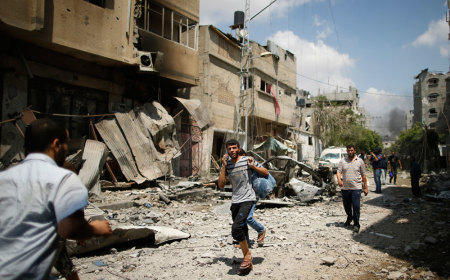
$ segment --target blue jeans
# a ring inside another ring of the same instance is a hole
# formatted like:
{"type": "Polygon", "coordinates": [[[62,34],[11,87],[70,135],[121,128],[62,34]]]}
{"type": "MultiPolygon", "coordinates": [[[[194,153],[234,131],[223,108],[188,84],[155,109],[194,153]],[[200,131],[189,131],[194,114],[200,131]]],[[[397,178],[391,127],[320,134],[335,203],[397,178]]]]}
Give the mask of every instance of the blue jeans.
{"type": "Polygon", "coordinates": [[[376,187],[376,191],[377,193],[381,193],[381,180],[380,176],[381,178],[382,169],[374,169],[374,178],[376,187]]]}
{"type": "Polygon", "coordinates": [[[381,174],[382,184],[385,185],[386,183],[386,173],[387,169],[381,169],[382,173],[381,174]]]}
{"type": "Polygon", "coordinates": [[[252,228],[258,232],[258,234],[264,232],[264,226],[259,223],[253,218],[253,214],[255,210],[257,202],[256,200],[253,204],[249,214],[247,218],[247,224],[252,228]]]}
{"type": "Polygon", "coordinates": [[[359,222],[360,214],[360,206],[361,190],[342,190],[342,195],[344,208],[347,215],[347,220],[353,220],[355,226],[360,226],[359,222]]]}

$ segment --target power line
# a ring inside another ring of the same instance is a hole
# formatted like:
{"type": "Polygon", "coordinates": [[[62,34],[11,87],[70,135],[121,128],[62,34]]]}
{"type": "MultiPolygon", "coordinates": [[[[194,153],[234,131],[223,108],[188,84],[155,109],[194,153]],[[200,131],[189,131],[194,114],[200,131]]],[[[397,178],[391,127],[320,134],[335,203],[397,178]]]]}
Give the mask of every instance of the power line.
{"type": "MultiPolygon", "coordinates": [[[[311,78],[307,76],[297,73],[298,76],[314,81],[318,83],[324,84],[330,86],[347,90],[347,88],[339,86],[339,85],[330,84],[329,82],[325,82],[317,80],[318,79],[311,78]]],[[[369,94],[386,96],[401,97],[407,98],[411,98],[414,96],[410,95],[397,95],[391,94],[377,93],[369,92],[358,90],[358,92],[369,94]]]]}

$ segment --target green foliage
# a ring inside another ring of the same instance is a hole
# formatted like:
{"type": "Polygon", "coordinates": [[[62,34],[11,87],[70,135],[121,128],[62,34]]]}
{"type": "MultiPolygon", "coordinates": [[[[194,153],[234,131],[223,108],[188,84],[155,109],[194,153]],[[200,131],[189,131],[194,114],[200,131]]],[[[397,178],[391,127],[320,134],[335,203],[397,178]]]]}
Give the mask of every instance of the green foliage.
{"type": "Polygon", "coordinates": [[[420,123],[416,123],[412,128],[401,132],[393,145],[392,150],[400,152],[401,154],[412,155],[410,154],[416,155],[418,151],[422,145],[424,133],[424,129],[420,123]]]}
{"type": "Polygon", "coordinates": [[[321,140],[325,147],[332,146],[345,146],[352,143],[359,152],[363,151],[367,153],[382,145],[381,137],[374,131],[364,128],[360,123],[360,116],[356,115],[350,108],[345,108],[343,109],[328,102],[326,98],[327,97],[319,96],[319,100],[316,103],[316,110],[314,111],[315,133],[321,140]]]}

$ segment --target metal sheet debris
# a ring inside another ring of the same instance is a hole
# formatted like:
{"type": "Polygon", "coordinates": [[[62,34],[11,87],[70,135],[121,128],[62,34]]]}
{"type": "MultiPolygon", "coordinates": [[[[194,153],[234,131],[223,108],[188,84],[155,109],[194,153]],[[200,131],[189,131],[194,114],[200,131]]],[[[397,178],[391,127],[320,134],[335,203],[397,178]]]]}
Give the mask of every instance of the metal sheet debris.
{"type": "Polygon", "coordinates": [[[78,174],[80,178],[83,183],[88,189],[90,194],[101,195],[101,187],[99,179],[104,165],[106,161],[107,154],[107,150],[106,145],[98,141],[92,140],[87,140],[85,144],[83,153],[82,157],[83,163],[82,167],[78,174]]]}
{"type": "Polygon", "coordinates": [[[188,111],[197,123],[197,124],[202,130],[213,125],[212,121],[209,118],[207,114],[207,110],[204,109],[202,104],[200,100],[196,99],[185,99],[177,97],[175,97],[188,111]]]}
{"type": "Polygon", "coordinates": [[[130,181],[134,181],[139,184],[143,183],[147,179],[140,174],[133,158],[132,152],[115,119],[107,119],[95,124],[96,127],[106,144],[118,162],[121,170],[126,179],[130,181]]]}

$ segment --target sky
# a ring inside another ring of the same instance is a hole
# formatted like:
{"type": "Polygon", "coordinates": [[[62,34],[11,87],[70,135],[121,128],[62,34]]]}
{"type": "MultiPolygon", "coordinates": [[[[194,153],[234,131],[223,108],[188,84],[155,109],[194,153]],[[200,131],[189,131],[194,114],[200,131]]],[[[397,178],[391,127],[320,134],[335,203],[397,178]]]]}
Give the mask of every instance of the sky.
{"type": "MultiPolygon", "coordinates": [[[[371,117],[372,129],[383,135],[397,135],[405,126],[406,122],[399,120],[405,117],[406,112],[413,109],[413,88],[415,77],[424,69],[434,72],[448,72],[450,64],[448,35],[449,27],[446,21],[447,1],[440,0],[278,0],[249,22],[249,39],[265,46],[268,40],[274,41],[277,45],[294,53],[297,59],[297,87],[308,91],[315,95],[322,92],[345,91],[351,86],[357,88],[360,94],[360,104],[371,117]]],[[[245,11],[245,0],[200,0],[200,25],[212,24],[224,32],[234,34],[229,26],[233,24],[234,11],[245,11]]],[[[250,16],[255,15],[274,0],[250,0],[250,16]]]]}

